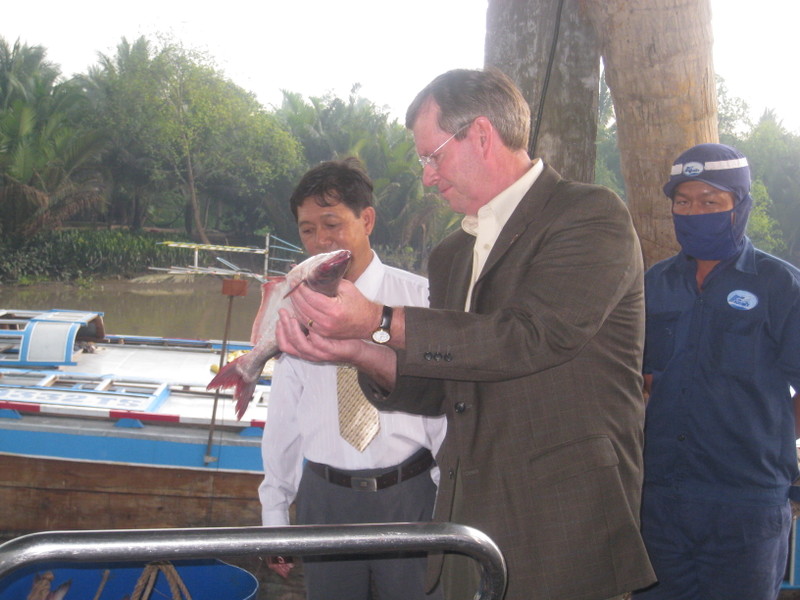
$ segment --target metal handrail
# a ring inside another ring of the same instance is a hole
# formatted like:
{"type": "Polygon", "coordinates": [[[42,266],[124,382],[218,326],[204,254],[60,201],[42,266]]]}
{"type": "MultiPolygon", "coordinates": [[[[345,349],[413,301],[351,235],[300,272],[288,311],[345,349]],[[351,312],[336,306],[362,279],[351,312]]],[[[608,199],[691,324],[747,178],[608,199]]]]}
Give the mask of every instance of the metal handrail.
{"type": "Polygon", "coordinates": [[[64,531],[33,533],[10,540],[0,546],[0,579],[23,566],[44,562],[59,562],[140,561],[221,558],[233,556],[372,554],[404,551],[450,551],[469,556],[479,563],[481,580],[474,600],[500,600],[504,594],[506,583],[506,568],[504,559],[495,543],[481,531],[467,526],[450,523],[388,523],[360,525],[322,525],[267,528],[261,527],[64,531]]]}

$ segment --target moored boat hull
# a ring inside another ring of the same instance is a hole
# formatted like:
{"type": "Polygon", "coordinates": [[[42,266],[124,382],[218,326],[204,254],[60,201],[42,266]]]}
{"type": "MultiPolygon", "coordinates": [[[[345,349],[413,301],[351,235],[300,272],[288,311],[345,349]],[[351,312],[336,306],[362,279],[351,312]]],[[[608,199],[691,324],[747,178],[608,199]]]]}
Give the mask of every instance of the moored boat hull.
{"type": "Polygon", "coordinates": [[[251,526],[260,524],[260,508],[257,491],[262,475],[256,472],[238,472],[114,463],[90,462],[0,453],[0,539],[6,540],[32,532],[77,529],[116,529],[251,526]]]}

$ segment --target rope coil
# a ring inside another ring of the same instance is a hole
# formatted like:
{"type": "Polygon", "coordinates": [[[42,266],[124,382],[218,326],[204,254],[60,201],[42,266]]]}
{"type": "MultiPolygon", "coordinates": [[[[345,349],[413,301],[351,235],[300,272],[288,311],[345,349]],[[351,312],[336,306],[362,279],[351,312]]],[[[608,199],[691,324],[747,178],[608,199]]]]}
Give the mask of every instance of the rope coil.
{"type": "Polygon", "coordinates": [[[146,565],[136,584],[130,600],[149,600],[158,577],[159,573],[163,573],[169,585],[172,600],[191,600],[191,596],[177,570],[169,561],[155,561],[146,565]]]}

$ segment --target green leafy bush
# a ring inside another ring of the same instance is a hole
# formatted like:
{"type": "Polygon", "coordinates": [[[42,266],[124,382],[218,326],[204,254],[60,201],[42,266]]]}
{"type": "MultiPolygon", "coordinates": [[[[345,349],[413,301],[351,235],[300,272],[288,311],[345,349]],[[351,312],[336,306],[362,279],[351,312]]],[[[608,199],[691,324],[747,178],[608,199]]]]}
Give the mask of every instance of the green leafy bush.
{"type": "Polygon", "coordinates": [[[186,251],[164,245],[164,241],[180,241],[173,236],[151,233],[133,233],[122,230],[76,230],[70,230],[42,232],[17,247],[4,247],[0,241],[0,281],[23,283],[48,280],[69,281],[101,277],[131,277],[146,272],[149,267],[165,267],[186,262],[186,251]]]}

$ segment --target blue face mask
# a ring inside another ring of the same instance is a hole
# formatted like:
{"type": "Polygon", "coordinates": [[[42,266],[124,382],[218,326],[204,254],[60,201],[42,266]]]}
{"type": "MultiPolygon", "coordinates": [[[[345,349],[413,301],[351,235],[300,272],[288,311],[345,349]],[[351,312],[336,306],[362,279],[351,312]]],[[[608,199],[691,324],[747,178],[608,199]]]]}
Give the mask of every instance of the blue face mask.
{"type": "Polygon", "coordinates": [[[685,254],[700,260],[724,260],[733,256],[739,252],[744,245],[745,231],[752,203],[752,199],[749,194],[730,211],[705,214],[691,215],[685,215],[673,214],[673,221],[677,240],[685,254]]]}

